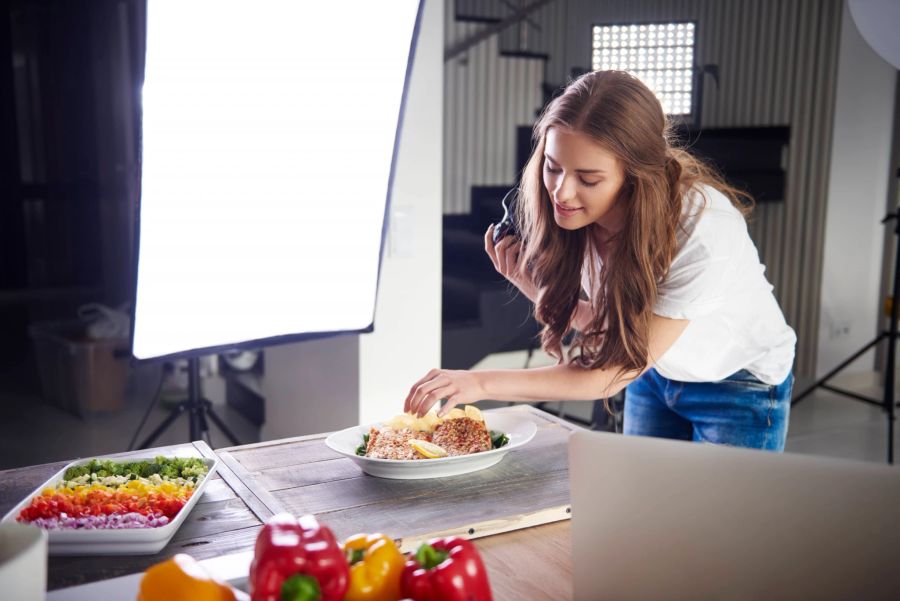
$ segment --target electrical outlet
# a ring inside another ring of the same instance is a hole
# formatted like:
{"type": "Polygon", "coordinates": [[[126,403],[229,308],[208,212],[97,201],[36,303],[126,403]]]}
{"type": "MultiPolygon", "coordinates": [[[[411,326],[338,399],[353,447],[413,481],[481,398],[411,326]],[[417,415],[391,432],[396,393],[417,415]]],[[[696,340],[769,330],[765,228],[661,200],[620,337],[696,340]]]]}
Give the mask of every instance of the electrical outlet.
{"type": "Polygon", "coordinates": [[[833,340],[848,336],[850,332],[850,323],[847,321],[834,321],[830,324],[829,331],[829,340],[833,340]]]}

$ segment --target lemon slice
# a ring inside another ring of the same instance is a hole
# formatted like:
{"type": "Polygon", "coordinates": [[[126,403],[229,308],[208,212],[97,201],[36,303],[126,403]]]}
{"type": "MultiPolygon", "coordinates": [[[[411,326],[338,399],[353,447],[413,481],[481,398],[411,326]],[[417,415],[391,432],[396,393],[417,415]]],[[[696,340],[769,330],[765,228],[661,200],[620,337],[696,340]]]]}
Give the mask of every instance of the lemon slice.
{"type": "Polygon", "coordinates": [[[465,416],[477,422],[481,422],[485,420],[484,419],[482,413],[478,408],[473,405],[465,405],[464,410],[465,416]]]}
{"type": "Polygon", "coordinates": [[[421,455],[426,458],[439,458],[447,456],[447,452],[441,447],[430,442],[416,439],[408,440],[408,444],[421,455]]]}

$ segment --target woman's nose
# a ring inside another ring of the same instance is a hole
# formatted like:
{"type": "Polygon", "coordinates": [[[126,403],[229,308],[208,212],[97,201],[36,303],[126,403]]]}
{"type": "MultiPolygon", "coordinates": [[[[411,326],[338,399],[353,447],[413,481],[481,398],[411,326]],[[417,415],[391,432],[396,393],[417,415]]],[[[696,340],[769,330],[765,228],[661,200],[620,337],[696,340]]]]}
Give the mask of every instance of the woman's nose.
{"type": "Polygon", "coordinates": [[[557,200],[561,202],[565,202],[574,199],[575,195],[575,187],[573,178],[567,176],[563,176],[559,178],[555,193],[557,200]]]}

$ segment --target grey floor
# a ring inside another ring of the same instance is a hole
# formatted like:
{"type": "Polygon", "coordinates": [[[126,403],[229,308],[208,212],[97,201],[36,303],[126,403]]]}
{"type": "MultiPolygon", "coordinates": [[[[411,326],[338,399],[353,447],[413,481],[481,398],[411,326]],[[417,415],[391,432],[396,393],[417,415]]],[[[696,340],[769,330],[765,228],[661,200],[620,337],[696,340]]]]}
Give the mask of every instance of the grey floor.
{"type": "MultiPolygon", "coordinates": [[[[81,418],[44,401],[31,381],[26,382],[9,375],[0,380],[0,470],[49,462],[125,451],[147,409],[160,381],[160,367],[151,365],[133,370],[121,407],[115,411],[100,413],[86,413],[81,418]]],[[[214,401],[215,411],[243,444],[259,442],[259,429],[219,399],[224,399],[223,384],[219,379],[212,379],[211,383],[204,386],[207,397],[214,401]]],[[[180,415],[172,425],[152,445],[161,446],[186,442],[190,440],[187,415],[180,415]]],[[[171,404],[157,400],[138,438],[138,444],[169,416],[171,404]]],[[[210,427],[211,445],[215,448],[232,445],[214,425],[210,427]]]]}
{"type": "MultiPolygon", "coordinates": [[[[43,401],[32,385],[8,376],[0,381],[0,470],[54,461],[118,452],[126,449],[159,383],[159,367],[149,366],[140,369],[132,375],[126,396],[120,410],[77,417],[43,401]]],[[[818,390],[792,410],[786,452],[819,455],[882,463],[886,461],[887,421],[883,412],[879,409],[824,390],[818,390]]],[[[259,442],[259,430],[241,415],[219,400],[224,397],[221,381],[212,377],[207,385],[207,396],[215,402],[218,413],[243,443],[259,442]]],[[[183,415],[155,442],[155,447],[189,440],[187,418],[183,415]]],[[[881,390],[871,383],[872,378],[848,379],[847,387],[880,398],[881,390]]],[[[168,416],[168,407],[157,402],[139,441],[168,416]]],[[[562,407],[566,414],[584,419],[590,417],[591,403],[565,403],[562,407]]],[[[231,445],[214,426],[211,431],[211,443],[214,448],[231,445]]],[[[548,408],[558,411],[560,403],[549,403],[548,408]]]]}

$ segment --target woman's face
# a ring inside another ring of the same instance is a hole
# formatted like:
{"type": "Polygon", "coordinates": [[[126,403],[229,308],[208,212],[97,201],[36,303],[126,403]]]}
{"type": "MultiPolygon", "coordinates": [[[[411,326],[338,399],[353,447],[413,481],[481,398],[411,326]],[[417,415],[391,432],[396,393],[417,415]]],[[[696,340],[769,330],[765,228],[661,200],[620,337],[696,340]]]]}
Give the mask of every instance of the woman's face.
{"type": "Polygon", "coordinates": [[[595,223],[611,232],[619,231],[624,213],[623,208],[616,203],[625,178],[624,169],[617,158],[585,134],[557,127],[550,127],[545,137],[543,181],[552,203],[555,222],[564,229],[575,230],[595,223]]]}

